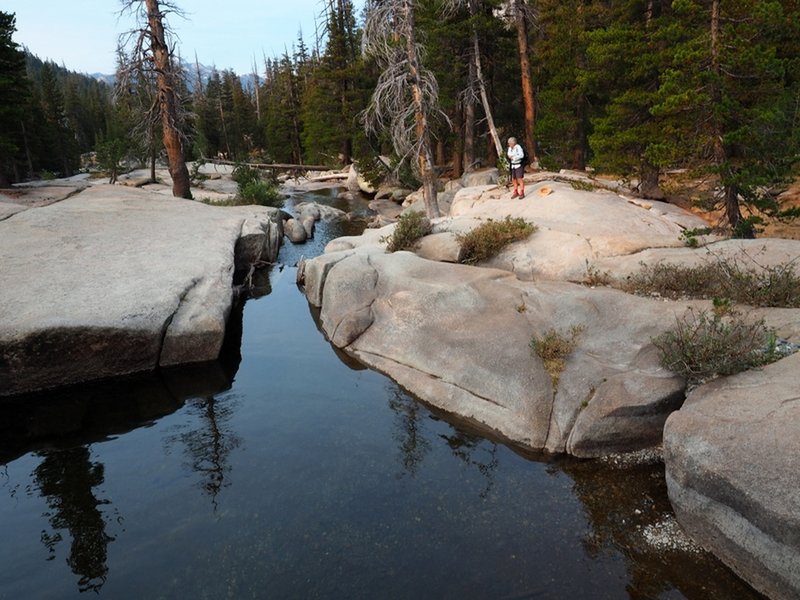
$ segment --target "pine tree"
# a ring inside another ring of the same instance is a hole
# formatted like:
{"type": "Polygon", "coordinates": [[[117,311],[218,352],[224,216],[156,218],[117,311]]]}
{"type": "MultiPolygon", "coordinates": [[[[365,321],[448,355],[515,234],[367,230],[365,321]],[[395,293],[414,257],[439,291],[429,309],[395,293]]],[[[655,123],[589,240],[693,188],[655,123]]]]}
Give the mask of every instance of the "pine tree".
{"type": "Polygon", "coordinates": [[[652,110],[669,121],[671,137],[664,142],[665,153],[682,154],[689,161],[706,165],[719,179],[721,189],[718,197],[730,226],[736,235],[751,237],[761,216],[743,217],[740,206],[772,216],[781,213],[776,201],[775,188],[789,173],[798,156],[797,56],[787,53],[783,45],[797,36],[797,9],[773,0],[712,0],[710,4],[687,0],[677,0],[672,4],[681,21],[672,64],[663,74],[658,103],[652,110]]]}
{"type": "Polygon", "coordinates": [[[24,55],[12,38],[15,31],[15,14],[0,11],[0,83],[0,187],[7,187],[11,181],[19,179],[17,172],[16,158],[21,148],[25,146],[24,118],[26,105],[29,101],[29,92],[25,74],[25,59],[24,55]]]}

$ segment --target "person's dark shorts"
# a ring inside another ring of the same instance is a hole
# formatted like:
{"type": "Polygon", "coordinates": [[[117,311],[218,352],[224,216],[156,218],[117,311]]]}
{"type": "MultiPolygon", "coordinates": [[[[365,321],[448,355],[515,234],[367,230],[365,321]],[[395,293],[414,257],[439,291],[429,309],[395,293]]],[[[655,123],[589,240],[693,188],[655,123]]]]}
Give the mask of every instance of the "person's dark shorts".
{"type": "Polygon", "coordinates": [[[521,164],[520,166],[511,168],[511,175],[512,179],[523,179],[524,177],[524,168],[521,164]]]}

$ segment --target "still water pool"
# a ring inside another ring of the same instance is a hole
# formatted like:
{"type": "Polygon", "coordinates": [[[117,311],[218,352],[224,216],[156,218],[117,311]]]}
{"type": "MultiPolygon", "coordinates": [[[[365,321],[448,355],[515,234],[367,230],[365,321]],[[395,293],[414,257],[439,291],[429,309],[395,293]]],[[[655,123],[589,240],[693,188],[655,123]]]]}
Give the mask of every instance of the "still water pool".
{"type": "Polygon", "coordinates": [[[327,344],[294,278],[297,257],[319,252],[325,239],[343,230],[322,226],[313,245],[283,249],[280,264],[261,276],[261,288],[235,311],[225,353],[220,362],[0,403],[0,599],[100,597],[114,599],[199,598],[319,598],[746,599],[759,597],[708,554],[654,546],[651,534],[672,521],[660,464],[620,467],[610,463],[526,456],[480,435],[425,407],[383,375],[364,368],[327,344]]]}

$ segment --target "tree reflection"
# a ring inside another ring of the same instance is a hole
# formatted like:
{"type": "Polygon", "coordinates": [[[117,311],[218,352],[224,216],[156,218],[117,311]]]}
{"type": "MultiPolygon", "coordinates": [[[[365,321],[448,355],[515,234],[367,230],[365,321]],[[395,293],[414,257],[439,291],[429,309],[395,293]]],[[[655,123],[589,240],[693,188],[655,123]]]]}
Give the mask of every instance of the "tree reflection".
{"type": "Polygon", "coordinates": [[[394,422],[395,426],[393,437],[398,444],[401,463],[405,472],[411,476],[415,476],[420,465],[431,448],[430,442],[425,438],[421,422],[422,413],[428,414],[422,406],[397,386],[390,389],[389,407],[395,414],[394,422]]]}
{"type": "Polygon", "coordinates": [[[483,499],[487,498],[494,484],[494,475],[499,463],[497,456],[497,444],[476,436],[470,435],[456,428],[451,435],[440,434],[440,437],[446,441],[453,454],[467,465],[475,467],[486,480],[486,485],[479,495],[483,499]]]}
{"type": "MultiPolygon", "coordinates": [[[[398,444],[401,463],[405,472],[414,477],[425,457],[431,450],[431,443],[427,438],[423,419],[433,417],[430,410],[398,386],[390,388],[389,406],[395,414],[393,437],[398,444]]],[[[486,479],[486,485],[478,495],[482,498],[486,498],[494,485],[494,475],[499,463],[497,456],[498,444],[485,439],[480,435],[468,433],[464,428],[449,424],[450,430],[447,434],[439,434],[438,438],[444,441],[454,456],[470,467],[474,467],[486,479]]],[[[441,420],[436,415],[435,420],[441,420]]]]}
{"type": "Polygon", "coordinates": [[[210,498],[215,513],[218,507],[218,496],[222,489],[231,483],[226,480],[231,468],[229,461],[231,452],[241,444],[241,438],[232,431],[229,421],[236,410],[231,398],[217,399],[214,395],[192,400],[188,403],[189,413],[197,418],[197,426],[167,438],[167,446],[176,441],[183,443],[188,461],[187,466],[201,476],[199,485],[210,498]]]}
{"type": "Polygon", "coordinates": [[[619,550],[625,557],[629,575],[627,590],[630,600],[645,600],[658,597],[676,587],[686,598],[703,598],[709,600],[723,600],[734,597],[741,600],[754,600],[761,597],[710,554],[703,552],[683,552],[648,542],[646,531],[652,531],[653,525],[675,519],[667,495],[663,463],[655,462],[622,466],[610,466],[600,461],[561,460],[554,468],[568,474],[574,482],[573,491],[585,508],[589,531],[583,542],[588,557],[596,558],[609,550],[619,550]]]}
{"type": "Polygon", "coordinates": [[[62,450],[48,450],[40,453],[43,459],[33,472],[35,482],[42,496],[46,499],[50,512],[45,513],[54,532],[42,531],[41,540],[50,552],[49,560],[55,559],[55,550],[62,537],[60,531],[68,530],[72,540],[69,557],[66,562],[79,579],[78,585],[80,592],[91,591],[98,592],[105,582],[108,574],[107,559],[107,545],[115,539],[106,533],[106,521],[99,507],[111,503],[95,496],[92,490],[104,482],[104,465],[91,462],[88,445],[62,450]]]}

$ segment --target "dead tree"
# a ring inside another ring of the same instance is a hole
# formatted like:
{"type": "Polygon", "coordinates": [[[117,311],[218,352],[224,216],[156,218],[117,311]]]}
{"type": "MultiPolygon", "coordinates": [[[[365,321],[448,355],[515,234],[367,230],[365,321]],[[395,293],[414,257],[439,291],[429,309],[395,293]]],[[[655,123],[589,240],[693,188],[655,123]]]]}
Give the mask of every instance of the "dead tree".
{"type": "Polygon", "coordinates": [[[186,163],[186,153],[183,145],[186,139],[181,130],[183,115],[182,104],[177,85],[180,70],[174,60],[174,45],[170,41],[170,31],[165,22],[165,17],[170,13],[183,14],[174,3],[164,0],[122,0],[122,13],[131,13],[136,17],[139,27],[123,34],[120,39],[120,47],[131,49],[128,53],[130,60],[125,70],[129,76],[134,73],[154,73],[157,87],[156,104],[163,132],[163,141],[167,155],[169,170],[173,183],[173,196],[184,198],[191,198],[190,179],[186,163]]]}
{"type": "Polygon", "coordinates": [[[371,100],[363,115],[363,122],[368,133],[388,130],[395,151],[402,161],[410,157],[415,171],[422,181],[426,212],[429,218],[440,217],[437,199],[436,179],[431,138],[430,121],[436,114],[447,118],[438,108],[438,84],[433,74],[423,67],[421,59],[423,51],[416,38],[415,9],[416,0],[367,0],[367,14],[362,41],[362,52],[374,57],[382,69],[371,100]]]}

